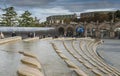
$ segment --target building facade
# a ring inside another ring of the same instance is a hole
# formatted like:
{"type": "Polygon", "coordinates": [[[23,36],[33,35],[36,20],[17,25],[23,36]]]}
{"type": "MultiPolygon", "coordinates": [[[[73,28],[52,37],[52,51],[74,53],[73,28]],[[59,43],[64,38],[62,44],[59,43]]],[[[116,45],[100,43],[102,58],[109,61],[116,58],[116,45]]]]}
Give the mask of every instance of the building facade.
{"type": "Polygon", "coordinates": [[[47,20],[48,24],[65,24],[66,22],[66,20],[70,19],[77,18],[77,15],[75,14],[71,14],[67,15],[56,15],[47,17],[47,20]]]}
{"type": "MultiPolygon", "coordinates": [[[[96,21],[98,22],[92,22],[92,21],[88,23],[89,22],[84,22],[69,24],[65,24],[64,20],[67,18],[76,18],[78,17],[74,14],[72,15],[61,15],[51,16],[47,17],[47,21],[51,24],[51,27],[55,27],[57,32],[58,32],[58,35],[65,36],[63,35],[70,34],[71,36],[78,35],[76,34],[81,35],[81,34],[86,37],[90,37],[105,38],[120,38],[120,21],[116,22],[115,23],[112,19],[110,22],[105,21],[103,22],[96,21]],[[84,28],[84,32],[83,33],[79,33],[75,30],[80,27],[83,27],[84,28]]],[[[93,12],[83,13],[82,12],[81,17],[93,17],[97,14],[108,14],[110,12],[115,12],[113,11],[102,11],[100,12],[93,12]]]]}
{"type": "Polygon", "coordinates": [[[83,27],[84,29],[84,33],[82,34],[86,37],[93,37],[97,38],[95,37],[100,38],[120,38],[120,22],[112,23],[114,22],[101,22],[103,23],[95,22],[89,22],[91,23],[83,22],[85,23],[73,24],[63,24],[53,25],[56,29],[58,33],[58,35],[63,35],[61,36],[68,34],[66,33],[71,33],[71,36],[77,35],[77,33],[76,29],[79,27],[83,27]]]}
{"type": "Polygon", "coordinates": [[[96,15],[107,14],[111,12],[112,13],[114,13],[114,11],[97,11],[95,12],[91,12],[81,13],[80,16],[81,18],[90,17],[94,17],[96,15]]]}

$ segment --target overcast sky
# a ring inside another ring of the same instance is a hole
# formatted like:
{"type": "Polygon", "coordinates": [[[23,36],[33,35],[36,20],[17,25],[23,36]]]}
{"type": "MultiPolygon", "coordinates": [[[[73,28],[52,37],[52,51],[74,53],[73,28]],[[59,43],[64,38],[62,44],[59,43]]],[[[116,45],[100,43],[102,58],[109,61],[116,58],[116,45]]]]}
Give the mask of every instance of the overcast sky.
{"type": "MultiPolygon", "coordinates": [[[[52,15],[67,14],[72,14],[77,13],[78,15],[82,12],[100,11],[107,11],[116,10],[120,9],[120,0],[0,0],[0,8],[5,8],[10,6],[14,6],[16,8],[14,9],[18,11],[16,12],[20,14],[24,12],[22,11],[28,10],[34,15],[32,16],[36,16],[42,20],[40,21],[45,21],[46,17],[52,15]]],[[[1,9],[0,11],[0,15],[2,13],[1,9]]]]}

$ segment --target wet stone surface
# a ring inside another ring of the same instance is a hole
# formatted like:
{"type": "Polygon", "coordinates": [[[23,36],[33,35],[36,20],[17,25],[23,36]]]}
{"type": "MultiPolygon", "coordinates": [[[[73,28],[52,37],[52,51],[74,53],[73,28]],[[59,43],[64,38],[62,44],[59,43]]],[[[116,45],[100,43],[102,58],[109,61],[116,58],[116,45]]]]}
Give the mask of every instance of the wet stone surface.
{"type": "Polygon", "coordinates": [[[17,52],[20,51],[31,51],[35,53],[37,55],[40,62],[42,66],[43,70],[43,72],[44,72],[46,76],[72,76],[73,73],[74,75],[75,76],[75,75],[66,65],[63,60],[60,59],[60,58],[53,49],[50,43],[50,41],[43,41],[37,40],[39,41],[26,42],[20,41],[9,43],[4,44],[0,45],[0,61],[1,59],[0,64],[0,76],[17,76],[17,72],[16,74],[18,68],[19,68],[20,63],[21,65],[20,61],[22,57],[22,55],[17,52]]]}
{"type": "Polygon", "coordinates": [[[101,57],[104,58],[105,61],[111,65],[116,67],[116,68],[120,70],[120,40],[106,39],[104,39],[104,43],[100,46],[98,48],[98,50],[97,50],[101,57]]]}
{"type": "MultiPolygon", "coordinates": [[[[2,44],[0,46],[0,76],[17,76],[17,70],[21,63],[20,60],[21,60],[23,56],[17,52],[20,51],[29,51],[34,52],[37,56],[42,66],[42,70],[45,75],[46,76],[77,76],[75,72],[74,72],[68,68],[66,64],[58,55],[53,48],[51,44],[51,42],[55,43],[63,53],[65,55],[78,66],[85,70],[86,70],[81,64],[68,53],[65,49],[63,45],[61,45],[62,42],[58,40],[54,40],[54,41],[51,39],[47,39],[49,40],[38,40],[29,42],[19,41],[13,42],[2,44]]],[[[120,40],[106,40],[108,39],[104,40],[104,44],[100,46],[97,50],[98,52],[105,61],[110,64],[116,67],[120,70],[120,40]]],[[[71,46],[70,42],[71,41],[66,41],[68,47],[71,46]]],[[[69,48],[72,49],[71,47],[69,48]]]]}

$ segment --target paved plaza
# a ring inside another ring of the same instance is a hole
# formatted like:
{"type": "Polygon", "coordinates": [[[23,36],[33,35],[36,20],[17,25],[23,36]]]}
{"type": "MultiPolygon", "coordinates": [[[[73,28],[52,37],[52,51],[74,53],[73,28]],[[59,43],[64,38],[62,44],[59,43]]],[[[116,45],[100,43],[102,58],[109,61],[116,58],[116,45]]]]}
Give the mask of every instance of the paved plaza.
{"type": "Polygon", "coordinates": [[[42,71],[44,75],[45,76],[96,76],[100,75],[101,76],[105,76],[114,75],[119,76],[120,74],[119,69],[120,71],[120,65],[119,61],[120,57],[120,50],[119,44],[120,46],[120,41],[118,40],[113,40],[105,39],[103,44],[101,46],[101,43],[97,49],[97,51],[100,56],[100,57],[96,58],[94,58],[98,56],[91,50],[96,50],[97,44],[93,39],[87,38],[62,38],[54,39],[50,38],[47,38],[38,40],[30,41],[26,41],[22,40],[13,42],[5,43],[0,45],[0,69],[0,76],[17,76],[17,71],[22,63],[21,60],[23,57],[23,55],[18,52],[33,52],[37,57],[42,67],[42,71]],[[114,69],[116,66],[117,70],[115,69],[114,69]],[[101,56],[103,58],[100,58],[101,56]],[[104,68],[103,66],[104,64],[104,68]],[[114,65],[114,68],[113,67],[114,65]]]}

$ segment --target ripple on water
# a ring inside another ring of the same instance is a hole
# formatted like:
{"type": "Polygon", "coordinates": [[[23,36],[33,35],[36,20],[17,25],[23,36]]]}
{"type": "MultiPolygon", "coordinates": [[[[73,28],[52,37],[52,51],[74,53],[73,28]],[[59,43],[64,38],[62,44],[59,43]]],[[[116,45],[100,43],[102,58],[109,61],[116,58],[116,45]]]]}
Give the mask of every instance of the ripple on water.
{"type": "Polygon", "coordinates": [[[16,71],[20,63],[21,55],[17,53],[5,52],[0,50],[0,76],[17,76],[16,71]]]}

